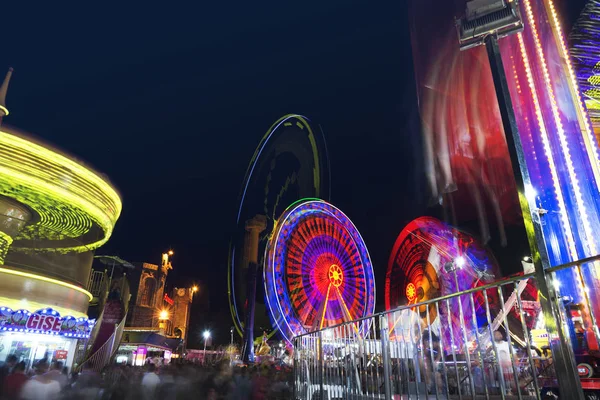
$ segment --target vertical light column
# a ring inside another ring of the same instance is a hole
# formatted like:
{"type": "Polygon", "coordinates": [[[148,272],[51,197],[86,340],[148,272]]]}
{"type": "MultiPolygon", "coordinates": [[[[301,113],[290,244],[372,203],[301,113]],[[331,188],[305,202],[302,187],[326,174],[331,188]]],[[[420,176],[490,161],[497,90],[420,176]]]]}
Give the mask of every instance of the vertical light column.
{"type": "Polygon", "coordinates": [[[552,0],[546,0],[544,4],[550,17],[549,21],[557,43],[560,56],[560,60],[567,73],[567,83],[576,108],[578,120],[587,152],[595,178],[596,182],[600,182],[600,153],[597,141],[592,130],[586,108],[584,107],[569,53],[566,46],[563,33],[555,7],[552,0]]]}
{"type": "MultiPolygon", "coordinates": [[[[600,250],[600,196],[599,192],[600,172],[600,151],[579,92],[557,13],[552,0],[522,0],[521,8],[526,24],[524,32],[503,42],[503,57],[509,64],[518,48],[521,54],[521,65],[517,66],[511,94],[516,108],[522,108],[518,123],[522,141],[532,143],[531,151],[524,153],[530,171],[539,170],[540,176],[532,178],[544,231],[550,263],[555,265],[597,255],[600,250]],[[523,91],[518,85],[525,77],[530,91],[523,91]],[[527,118],[534,115],[537,123],[533,124],[527,118]]],[[[562,295],[571,295],[577,303],[584,301],[584,295],[571,270],[557,273],[562,295]]],[[[593,285],[600,285],[600,269],[596,266],[588,269],[586,279],[593,285]]],[[[600,309],[600,294],[593,294],[591,301],[596,314],[600,309]]]]}

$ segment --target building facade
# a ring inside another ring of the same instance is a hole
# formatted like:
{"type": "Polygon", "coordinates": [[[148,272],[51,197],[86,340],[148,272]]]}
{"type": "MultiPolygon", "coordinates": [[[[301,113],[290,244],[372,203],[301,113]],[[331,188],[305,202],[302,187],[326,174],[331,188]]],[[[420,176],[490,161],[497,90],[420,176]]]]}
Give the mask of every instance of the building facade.
{"type": "Polygon", "coordinates": [[[143,365],[150,360],[150,362],[169,362],[172,356],[177,357],[183,353],[188,330],[192,301],[197,288],[195,286],[184,288],[178,287],[168,290],[167,278],[169,273],[173,268],[170,260],[171,252],[162,255],[161,265],[149,263],[134,263],[134,269],[127,274],[132,295],[130,302],[130,311],[116,358],[117,363],[125,363],[133,365],[143,365]]]}
{"type": "Polygon", "coordinates": [[[168,274],[172,267],[168,254],[164,253],[162,258],[162,262],[160,266],[155,264],[147,263],[142,263],[135,266],[139,273],[139,278],[136,283],[130,281],[130,285],[137,288],[132,297],[135,302],[132,306],[131,317],[128,322],[128,327],[158,328],[161,312],[164,311],[164,299],[166,281],[168,274]]]}

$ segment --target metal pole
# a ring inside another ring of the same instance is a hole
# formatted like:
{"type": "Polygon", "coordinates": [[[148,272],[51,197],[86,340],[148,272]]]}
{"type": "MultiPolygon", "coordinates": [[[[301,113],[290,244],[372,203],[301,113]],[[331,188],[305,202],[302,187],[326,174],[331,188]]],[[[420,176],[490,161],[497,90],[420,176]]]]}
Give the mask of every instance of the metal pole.
{"type": "Polygon", "coordinates": [[[392,400],[390,379],[391,379],[390,367],[389,340],[389,328],[386,316],[382,315],[381,314],[380,319],[381,340],[382,350],[383,373],[385,396],[385,400],[392,400]]]}
{"type": "MultiPolygon", "coordinates": [[[[471,369],[471,359],[469,351],[468,340],[466,331],[464,315],[461,296],[456,297],[458,304],[459,312],[459,316],[461,324],[461,329],[463,338],[463,350],[466,361],[468,366],[467,371],[469,379],[469,384],[471,396],[473,398],[475,398],[475,387],[471,369]]],[[[457,266],[453,263],[452,265],[456,288],[456,292],[459,293],[460,291],[459,283],[457,274],[456,270],[457,266]]]]}
{"type": "Polygon", "coordinates": [[[531,182],[517,125],[497,38],[493,35],[487,35],[485,42],[503,126],[506,138],[526,231],[534,265],[541,306],[550,340],[550,345],[554,360],[556,373],[562,393],[568,393],[570,398],[583,400],[584,397],[577,371],[569,339],[561,327],[557,323],[561,318],[558,302],[554,288],[548,284],[544,269],[550,267],[550,265],[538,211],[532,214],[529,202],[525,194],[525,187],[531,187],[531,182]]]}
{"type": "Polygon", "coordinates": [[[320,394],[319,399],[324,400],[324,375],[323,377],[324,367],[323,347],[322,340],[322,331],[318,331],[318,336],[318,376],[320,387],[320,394]]]}
{"type": "Polygon", "coordinates": [[[110,350],[108,356],[107,364],[109,364],[113,354],[114,350],[115,343],[117,332],[117,331],[119,324],[115,324],[115,326],[112,341],[110,350]]]}
{"type": "Polygon", "coordinates": [[[244,325],[242,361],[245,363],[253,363],[255,358],[254,357],[254,319],[256,299],[256,286],[258,269],[258,265],[251,261],[249,264],[247,276],[247,306],[244,325]]]}
{"type": "Polygon", "coordinates": [[[113,258],[112,263],[112,265],[110,278],[109,282],[112,282],[113,274],[114,274],[115,262],[113,258]]]}
{"type": "Polygon", "coordinates": [[[207,338],[204,338],[204,342],[203,357],[203,365],[207,364],[206,363],[206,350],[207,338]]]}
{"type": "Polygon", "coordinates": [[[297,390],[298,380],[297,373],[298,375],[297,358],[297,349],[299,348],[298,343],[299,339],[300,338],[296,337],[292,339],[293,341],[293,347],[294,349],[292,359],[293,365],[292,363],[293,372],[292,374],[293,378],[293,382],[292,389],[293,399],[296,400],[297,398],[297,390]]]}

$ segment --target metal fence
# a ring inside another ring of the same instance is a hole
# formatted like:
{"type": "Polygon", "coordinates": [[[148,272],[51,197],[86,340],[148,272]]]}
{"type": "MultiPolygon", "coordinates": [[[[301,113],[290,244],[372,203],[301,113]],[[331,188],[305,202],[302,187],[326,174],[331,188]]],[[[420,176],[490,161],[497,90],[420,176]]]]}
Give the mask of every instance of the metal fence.
{"type": "Polygon", "coordinates": [[[126,314],[119,323],[115,325],[115,329],[103,345],[80,365],[78,369],[80,371],[93,371],[98,373],[102,371],[103,368],[107,366],[118,349],[125,325],[127,315],[126,314]]]}
{"type": "MultiPolygon", "coordinates": [[[[534,300],[537,296],[536,284],[533,273],[521,276],[424,302],[404,306],[397,309],[299,336],[294,339],[294,393],[296,399],[460,399],[465,398],[542,399],[545,393],[559,386],[554,368],[551,342],[559,339],[548,333],[540,303],[534,300]]],[[[589,354],[590,348],[598,346],[600,335],[591,303],[595,304],[585,283],[589,272],[597,275],[595,258],[585,264],[567,265],[547,270],[548,276],[555,285],[556,297],[551,299],[560,311],[559,327],[572,345],[566,354],[589,354]],[[582,289],[566,296],[560,295],[561,286],[582,289]]]]}
{"type": "Polygon", "coordinates": [[[91,269],[87,287],[89,292],[95,297],[99,297],[103,294],[106,289],[105,285],[105,281],[107,277],[106,271],[100,271],[92,270],[91,269]]]}

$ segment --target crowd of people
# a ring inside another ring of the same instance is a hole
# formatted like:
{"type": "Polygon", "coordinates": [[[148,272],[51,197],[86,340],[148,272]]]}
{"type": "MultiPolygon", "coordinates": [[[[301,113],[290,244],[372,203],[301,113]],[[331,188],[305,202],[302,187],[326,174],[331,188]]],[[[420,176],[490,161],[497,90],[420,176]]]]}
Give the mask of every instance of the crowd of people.
{"type": "Polygon", "coordinates": [[[9,357],[0,370],[0,399],[45,400],[73,399],[92,400],[132,399],[151,400],[157,399],[164,400],[197,399],[215,400],[220,399],[243,400],[277,400],[290,399],[292,395],[291,382],[292,377],[290,368],[280,365],[230,366],[229,362],[207,366],[183,362],[161,366],[148,364],[144,367],[134,367],[130,365],[114,365],[106,368],[100,373],[85,371],[75,374],[69,374],[60,361],[49,364],[44,360],[37,363],[31,371],[25,371],[25,363],[17,363],[16,357],[9,357]]]}
{"type": "Polygon", "coordinates": [[[27,371],[26,365],[24,361],[19,362],[17,357],[13,355],[9,355],[6,361],[0,368],[0,399],[22,399],[26,400],[49,399],[57,399],[62,391],[66,389],[69,384],[68,370],[64,368],[62,361],[56,361],[51,365],[45,360],[38,361],[30,371],[27,371]]]}

